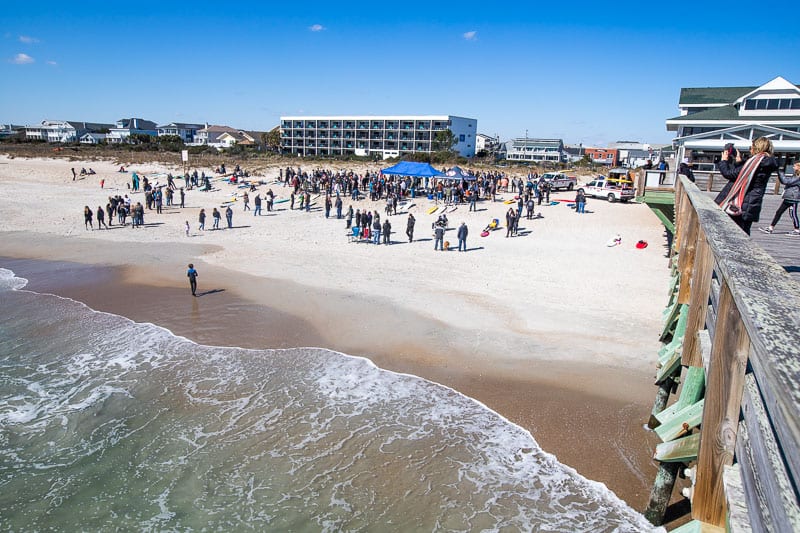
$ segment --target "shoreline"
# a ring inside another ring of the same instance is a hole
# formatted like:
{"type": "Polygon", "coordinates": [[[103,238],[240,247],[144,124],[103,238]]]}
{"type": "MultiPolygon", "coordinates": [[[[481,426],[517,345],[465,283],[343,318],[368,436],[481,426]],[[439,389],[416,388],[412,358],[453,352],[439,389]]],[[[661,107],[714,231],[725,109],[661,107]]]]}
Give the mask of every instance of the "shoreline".
{"type": "MultiPolygon", "coordinates": [[[[277,211],[256,218],[234,202],[234,229],[201,232],[196,229],[198,211],[230,202],[237,189],[215,180],[215,192],[188,191],[185,209],[165,208],[163,214],[147,211],[144,228],[87,231],[81,224],[83,205],[98,206],[110,194],[129,194],[138,202],[142,194],[125,191],[129,175],[119,174],[111,163],[91,163],[98,175],[73,183],[69,169],[82,163],[42,159],[0,159],[0,184],[4,189],[0,209],[4,216],[0,257],[26,259],[17,265],[33,273],[31,282],[100,310],[159,325],[202,344],[265,348],[316,346],[372,360],[378,367],[435,381],[475,399],[532,433],[541,447],[584,476],[604,483],[635,509],[644,509],[656,469],[651,460],[655,437],[643,430],[655,393],[652,381],[668,272],[661,224],[645,205],[591,201],[584,216],[561,205],[536,207],[537,219],[525,220],[520,237],[505,238],[502,230],[482,239],[477,235],[488,219],[503,218],[508,206],[501,201],[480,201],[477,213],[460,206],[451,217],[450,241],[462,220],[470,227],[469,253],[435,253],[430,233],[429,201],[419,197],[413,211],[418,220],[414,243],[404,242],[405,210],[390,218],[396,239],[390,247],[347,242],[343,220],[326,219],[320,211],[300,212],[280,203],[277,211]],[[199,269],[199,298],[190,297],[184,270],[190,261],[199,269]],[[623,246],[607,247],[608,234],[622,234],[623,246]],[[641,251],[633,246],[641,238],[652,245],[641,251]],[[185,235],[184,221],[191,223],[190,237],[185,235]]],[[[128,169],[149,174],[175,170],[156,162],[128,169]]],[[[289,193],[265,174],[260,194],[272,187],[280,198],[289,193]]],[[[359,199],[352,207],[383,212],[383,203],[359,199]]],[[[564,192],[552,195],[554,200],[569,199],[564,192]]]]}
{"type": "MultiPolygon", "coordinates": [[[[231,290],[200,292],[200,298],[191,298],[188,288],[141,284],[129,268],[38,259],[0,257],[0,266],[14,270],[19,277],[30,277],[26,290],[50,293],[80,301],[95,310],[119,315],[138,322],[150,322],[199,344],[260,349],[307,347],[320,347],[352,356],[366,358],[381,369],[415,376],[443,385],[479,402],[512,423],[530,432],[541,448],[589,479],[603,483],[629,505],[640,510],[646,505],[655,469],[650,459],[655,440],[642,429],[651,408],[639,395],[643,376],[628,375],[620,369],[588,365],[575,369],[570,363],[538,361],[539,375],[516,376],[482,365],[457,366],[458,354],[449,357],[410,350],[400,353],[384,348],[371,353],[361,349],[350,350],[327,344],[312,323],[269,307],[245,300],[231,290]],[[619,379],[633,381],[624,398],[620,398],[619,379]],[[255,329],[252,323],[269,323],[271,327],[255,329]],[[212,318],[226,313],[224,325],[212,318]]],[[[216,271],[213,277],[230,274],[216,271]]]]}

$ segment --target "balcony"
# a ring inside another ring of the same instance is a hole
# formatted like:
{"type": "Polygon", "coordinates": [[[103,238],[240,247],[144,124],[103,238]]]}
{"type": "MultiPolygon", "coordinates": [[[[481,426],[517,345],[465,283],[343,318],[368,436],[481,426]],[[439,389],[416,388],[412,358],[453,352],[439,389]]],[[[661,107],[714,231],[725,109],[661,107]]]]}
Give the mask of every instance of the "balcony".
{"type": "Polygon", "coordinates": [[[414,123],[411,121],[402,121],[400,127],[403,130],[412,130],[414,127],[414,123]]]}
{"type": "Polygon", "coordinates": [[[339,121],[332,121],[330,125],[330,128],[333,129],[341,129],[342,125],[343,124],[339,121]]]}
{"type": "Polygon", "coordinates": [[[377,121],[375,120],[371,122],[371,129],[376,130],[378,130],[383,129],[384,125],[383,121],[377,121]]]}
{"type": "Polygon", "coordinates": [[[344,129],[355,129],[355,123],[353,122],[345,122],[344,127],[344,129]]]}
{"type": "Polygon", "coordinates": [[[431,126],[430,122],[428,121],[418,121],[416,124],[416,129],[419,130],[429,130],[431,126]]]}
{"type": "Polygon", "coordinates": [[[365,121],[359,121],[358,124],[357,128],[360,129],[368,129],[369,124],[365,121]]]}

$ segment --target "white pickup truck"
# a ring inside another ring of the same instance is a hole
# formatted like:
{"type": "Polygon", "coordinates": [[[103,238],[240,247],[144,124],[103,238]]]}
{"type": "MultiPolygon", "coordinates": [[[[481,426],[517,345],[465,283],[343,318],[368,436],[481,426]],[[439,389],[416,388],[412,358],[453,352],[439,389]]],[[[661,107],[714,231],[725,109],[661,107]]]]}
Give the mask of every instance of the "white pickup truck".
{"type": "Polygon", "coordinates": [[[541,177],[548,182],[549,182],[551,190],[560,190],[564,189],[570,191],[574,189],[577,185],[577,178],[568,176],[562,172],[550,172],[544,173],[541,177]]]}
{"type": "Polygon", "coordinates": [[[597,198],[605,198],[612,203],[618,200],[622,202],[627,202],[635,197],[635,192],[632,180],[626,179],[621,179],[610,177],[599,176],[578,189],[584,191],[585,195],[597,198]]]}

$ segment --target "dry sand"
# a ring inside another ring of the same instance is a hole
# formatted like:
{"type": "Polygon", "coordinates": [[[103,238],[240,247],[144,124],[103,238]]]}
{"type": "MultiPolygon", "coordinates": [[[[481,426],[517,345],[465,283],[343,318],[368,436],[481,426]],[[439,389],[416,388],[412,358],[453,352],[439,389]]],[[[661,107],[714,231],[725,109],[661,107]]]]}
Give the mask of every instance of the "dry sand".
{"type": "MultiPolygon", "coordinates": [[[[288,203],[276,204],[277,211],[258,217],[242,210],[241,200],[234,202],[234,229],[198,232],[197,214],[230,200],[242,189],[216,182],[217,192],[187,191],[186,209],[165,208],[163,214],[145,213],[146,228],[85,231],[82,206],[105,205],[110,194],[126,194],[144,203],[143,194],[127,190],[131,174],[120,174],[113,162],[0,158],[0,256],[70,262],[62,269],[72,281],[51,279],[39,288],[78,298],[93,307],[161,325],[202,343],[262,347],[319,345],[347,353],[369,357],[383,368],[415,374],[456,388],[531,431],[542,447],[587,477],[601,481],[636,508],[643,509],[656,470],[649,460],[654,440],[642,430],[655,394],[652,381],[668,275],[663,226],[645,205],[588,200],[586,216],[561,205],[536,207],[542,218],[520,221],[523,236],[507,239],[503,228],[482,239],[478,234],[493,217],[503,221],[508,205],[483,201],[473,214],[464,205],[448,215],[451,227],[445,239],[455,243],[455,229],[464,220],[470,229],[467,253],[433,251],[428,199],[415,199],[415,243],[405,242],[406,211],[391,217],[395,244],[387,246],[348,242],[344,220],[324,219],[321,196],[310,213],[288,210],[288,203]],[[188,261],[198,267],[201,298],[191,299],[184,274],[188,261]],[[97,175],[73,181],[70,169],[92,166],[97,175]],[[618,232],[623,245],[609,248],[605,243],[618,232]],[[633,245],[642,238],[651,244],[641,251],[633,245]],[[184,221],[191,222],[191,237],[184,236],[184,221]],[[78,264],[95,265],[85,276],[78,264]]],[[[261,195],[270,187],[280,199],[290,192],[275,182],[278,167],[264,171],[261,195]]],[[[128,168],[145,175],[178,170],[151,163],[128,168]]],[[[353,208],[378,210],[384,219],[383,202],[353,202],[353,208]]],[[[16,268],[35,274],[35,263],[15,263],[16,268]]],[[[552,199],[573,198],[575,193],[552,193],[552,199]]]]}

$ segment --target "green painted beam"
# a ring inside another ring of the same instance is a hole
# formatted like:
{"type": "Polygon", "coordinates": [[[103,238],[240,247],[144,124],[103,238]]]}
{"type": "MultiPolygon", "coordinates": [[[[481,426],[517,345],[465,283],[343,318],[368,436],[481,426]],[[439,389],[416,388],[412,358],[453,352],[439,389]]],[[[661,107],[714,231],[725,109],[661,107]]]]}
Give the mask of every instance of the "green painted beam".
{"type": "Polygon", "coordinates": [[[670,418],[677,412],[687,406],[695,403],[703,397],[705,374],[703,367],[688,367],[683,382],[679,398],[676,402],[657,414],[655,415],[658,422],[661,423],[670,418]]]}
{"type": "Polygon", "coordinates": [[[686,462],[696,459],[699,452],[700,434],[696,433],[680,439],[658,444],[653,458],[662,462],[686,462]]]}
{"type": "Polygon", "coordinates": [[[679,435],[688,431],[698,426],[702,421],[702,417],[704,400],[700,400],[694,404],[687,406],[676,412],[673,416],[662,421],[661,425],[656,428],[655,432],[664,443],[676,439],[679,435]]]}

